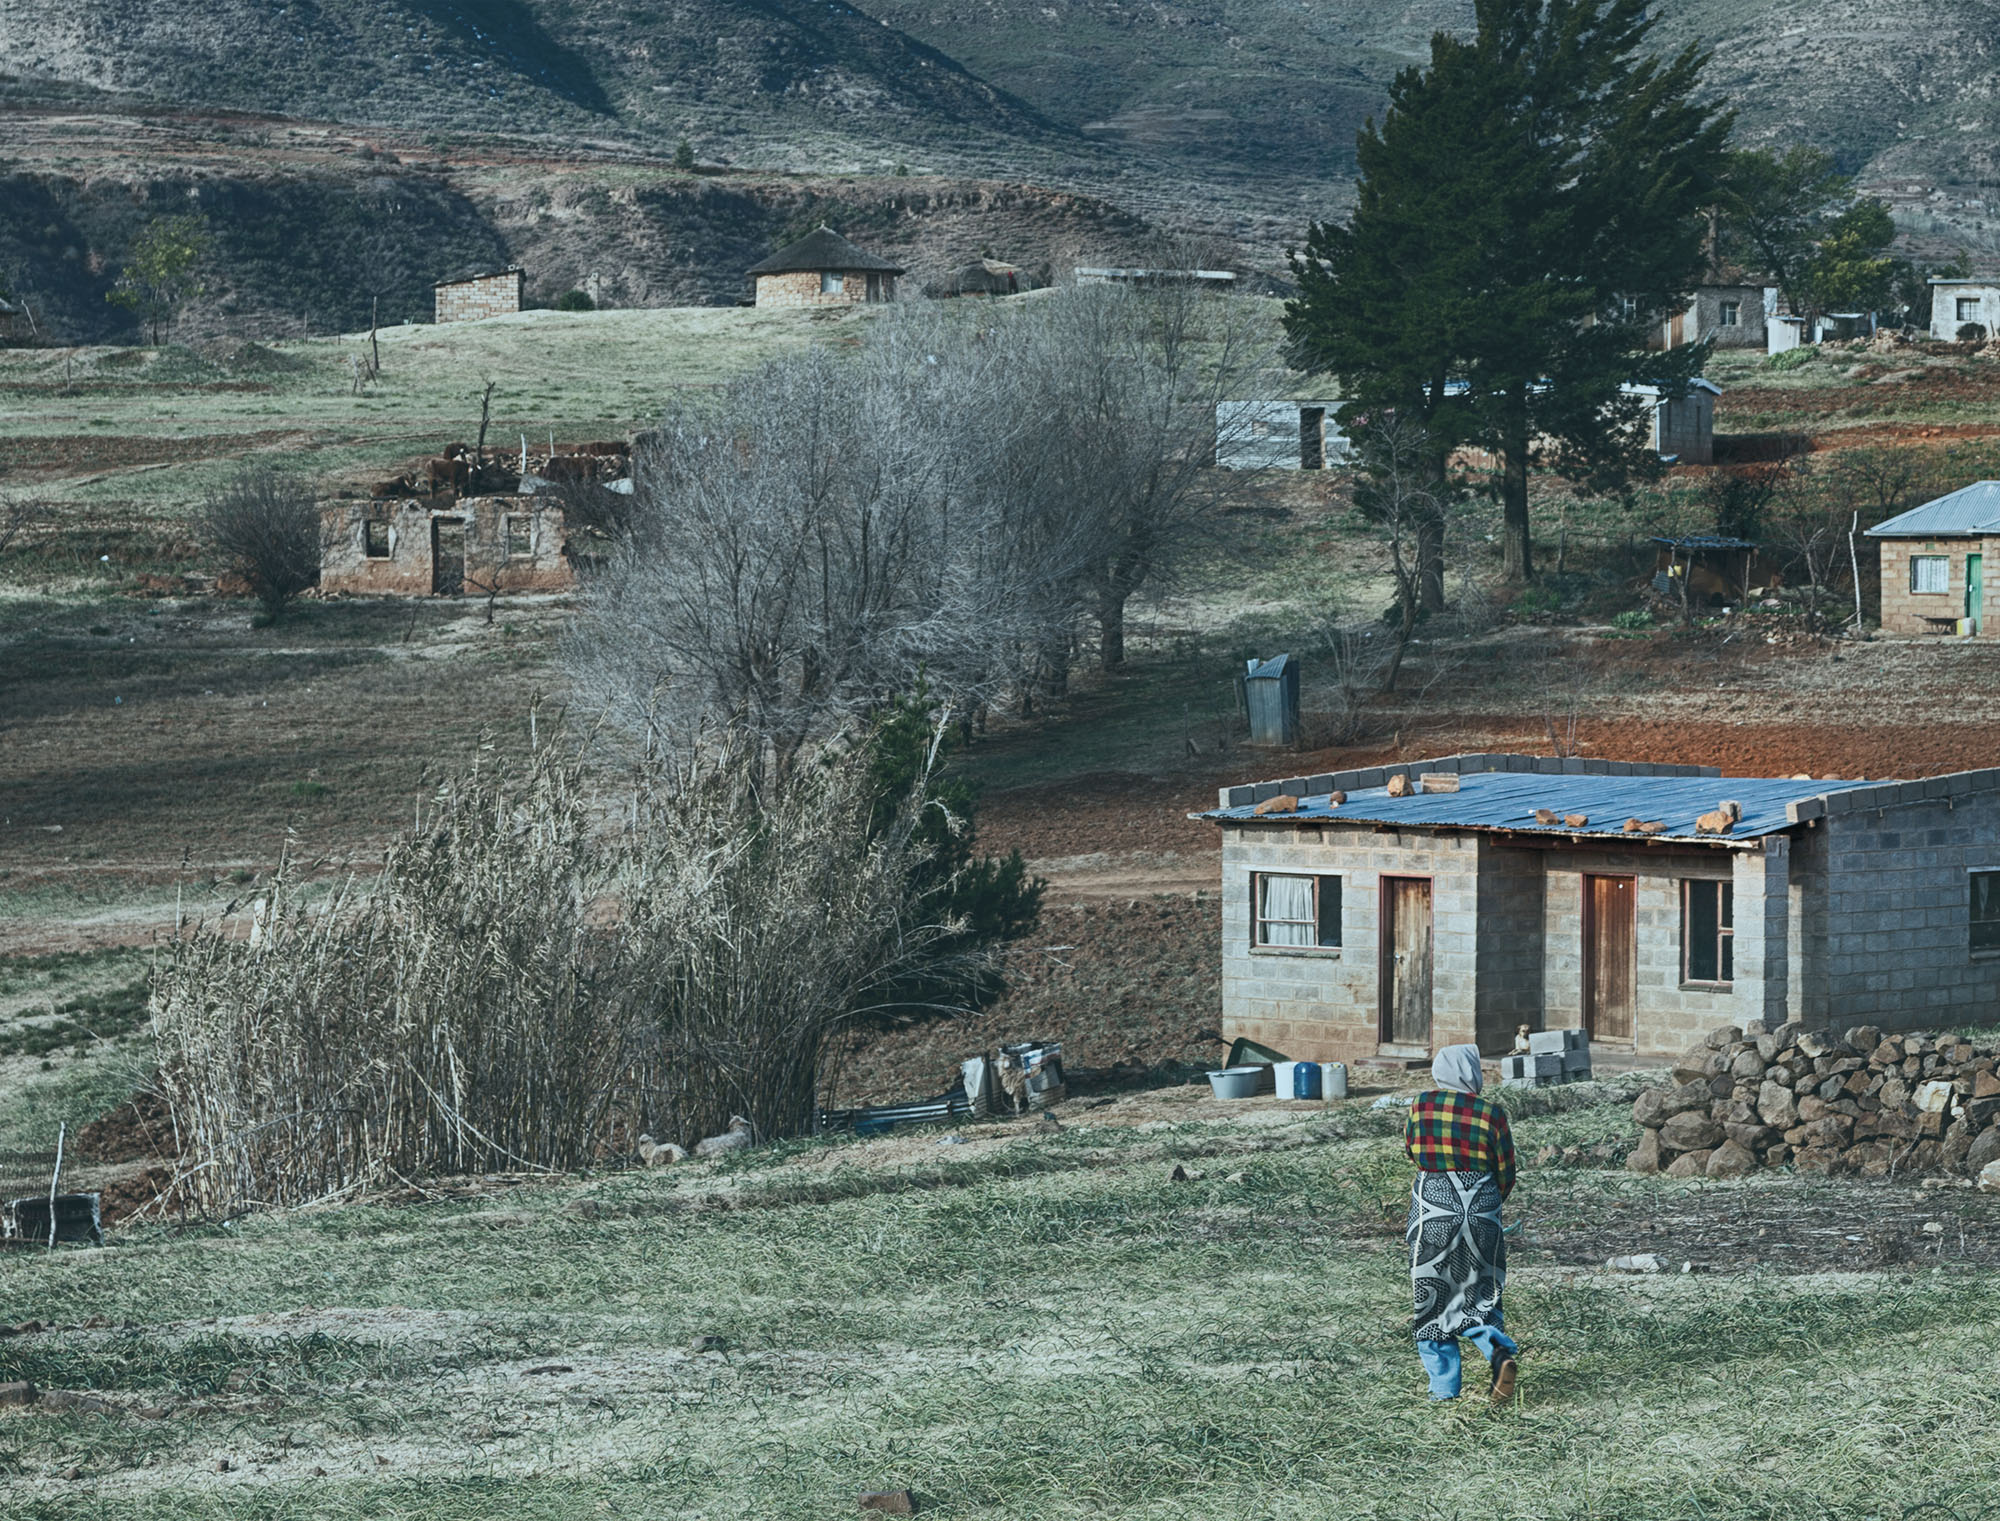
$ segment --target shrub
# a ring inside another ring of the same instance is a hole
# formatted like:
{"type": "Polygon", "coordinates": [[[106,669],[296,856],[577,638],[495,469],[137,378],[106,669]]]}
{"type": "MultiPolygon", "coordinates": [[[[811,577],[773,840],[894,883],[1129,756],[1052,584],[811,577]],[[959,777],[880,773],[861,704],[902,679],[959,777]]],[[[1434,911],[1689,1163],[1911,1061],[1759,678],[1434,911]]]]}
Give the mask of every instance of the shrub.
{"type": "Polygon", "coordinates": [[[919,879],[934,857],[918,836],[936,796],[927,762],[886,797],[861,755],[831,751],[804,760],[782,784],[757,785],[746,743],[725,734],[688,761],[641,763],[626,794],[608,808],[561,737],[537,747],[526,775],[513,783],[480,770],[441,788],[430,811],[392,844],[378,878],[308,906],[285,867],[254,909],[247,939],[211,927],[175,939],[154,971],[159,1081],[185,1152],[180,1195],[194,1209],[228,1213],[256,1203],[295,1205],[403,1176],[585,1166],[640,1130],[692,1142],[741,1112],[764,1137],[810,1132],[828,1037],[919,967],[959,928],[937,911],[955,884],[919,879]]]}
{"type": "Polygon", "coordinates": [[[1819,350],[1815,345],[1800,345],[1789,350],[1769,356],[1764,362],[1767,369],[1784,372],[1800,368],[1817,358],[1819,350]]]}
{"type": "Polygon", "coordinates": [[[1652,627],[1654,623],[1653,615],[1645,609],[1629,609],[1616,614],[1611,620],[1613,627],[1625,630],[1644,630],[1652,627]]]}
{"type": "Polygon", "coordinates": [[[556,310],[570,312],[587,312],[595,310],[595,304],[589,294],[580,289],[573,288],[564,292],[556,299],[554,306],[556,310]]]}
{"type": "Polygon", "coordinates": [[[677,143],[672,160],[674,169],[688,173],[696,168],[695,153],[689,140],[683,136],[677,143]]]}
{"type": "Polygon", "coordinates": [[[265,623],[277,622],[294,596],[319,582],[323,524],[312,487],[266,468],[246,468],[207,499],[199,513],[199,529],[226,566],[242,577],[262,605],[265,623]]]}
{"type": "Polygon", "coordinates": [[[1957,340],[1963,342],[1980,342],[1986,339],[1987,331],[1984,325],[1974,322],[1969,322],[1959,326],[1956,331],[1957,340]]]}

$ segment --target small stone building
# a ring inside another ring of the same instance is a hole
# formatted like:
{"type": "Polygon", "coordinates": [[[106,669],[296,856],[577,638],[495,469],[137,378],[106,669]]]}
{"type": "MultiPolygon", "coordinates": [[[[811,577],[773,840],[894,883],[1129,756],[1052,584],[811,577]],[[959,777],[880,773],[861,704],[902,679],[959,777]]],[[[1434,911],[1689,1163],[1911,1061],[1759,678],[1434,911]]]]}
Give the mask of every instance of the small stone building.
{"type": "Polygon", "coordinates": [[[1722,777],[1711,768],[1473,753],[1414,764],[1229,787],[1206,815],[1222,829],[1223,1036],[1249,1038],[1298,1060],[1421,1061],[1446,1044],[1475,1041],[1488,1054],[1510,1050],[1517,1028],[1587,1028],[1593,1045],[1650,1054],[1677,1053],[1722,1024],[1875,1023],[1892,1030],[2000,1018],[2000,770],[1983,770],[1902,783],[1722,777]],[[1740,809],[1726,833],[1705,832],[1699,820],[1729,801],[1740,809]]]}
{"type": "Polygon", "coordinates": [[[1988,580],[2000,577],[2000,493],[2000,481],[1977,482],[1871,527],[1865,533],[1878,544],[1881,592],[1880,627],[1886,633],[1984,636],[1984,590],[1988,580]]]}
{"type": "Polygon", "coordinates": [[[323,509],[321,590],[365,595],[470,595],[567,590],[576,584],[562,513],[550,501],[530,495],[503,495],[428,501],[408,498],[334,502],[323,509]]]}
{"type": "Polygon", "coordinates": [[[434,321],[439,324],[475,320],[516,313],[524,308],[525,272],[516,266],[505,270],[438,282],[434,287],[434,321]]]}
{"type": "Polygon", "coordinates": [[[824,225],[813,233],[766,258],[746,272],[755,281],[755,305],[762,307],[814,307],[894,300],[896,277],[904,272],[901,267],[865,251],[824,225]]]}
{"type": "Polygon", "coordinates": [[[1777,290],[1748,280],[1703,284],[1696,289],[1686,308],[1665,318],[1650,336],[1649,348],[1672,349],[1708,340],[1719,348],[1767,348],[1767,322],[1776,309],[1777,290]]]}
{"type": "Polygon", "coordinates": [[[1956,341],[1961,330],[1969,326],[1978,328],[1977,338],[1990,338],[2000,331],[2000,285],[1988,280],[1932,278],[1929,282],[1932,297],[1930,336],[1939,341],[1956,341]]]}

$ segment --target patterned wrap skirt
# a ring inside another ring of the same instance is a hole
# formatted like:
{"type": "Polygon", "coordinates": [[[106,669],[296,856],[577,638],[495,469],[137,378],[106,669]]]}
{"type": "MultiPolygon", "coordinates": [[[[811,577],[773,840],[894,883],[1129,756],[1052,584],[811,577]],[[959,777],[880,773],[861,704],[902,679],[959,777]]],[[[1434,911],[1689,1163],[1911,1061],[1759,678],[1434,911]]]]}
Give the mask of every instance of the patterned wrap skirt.
{"type": "Polygon", "coordinates": [[[1475,1327],[1498,1323],[1505,1280],[1505,1244],[1501,1221],[1502,1199],[1496,1178],[1489,1172],[1420,1172],[1416,1175],[1406,1229],[1415,1306],[1415,1340],[1448,1341],[1475,1327]]]}

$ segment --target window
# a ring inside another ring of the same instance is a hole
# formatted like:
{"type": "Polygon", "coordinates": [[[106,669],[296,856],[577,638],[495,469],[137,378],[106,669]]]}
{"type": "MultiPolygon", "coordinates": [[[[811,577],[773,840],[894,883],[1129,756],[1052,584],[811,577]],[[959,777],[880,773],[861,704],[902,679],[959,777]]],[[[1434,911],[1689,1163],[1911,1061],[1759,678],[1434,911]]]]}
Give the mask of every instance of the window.
{"type": "Polygon", "coordinates": [[[1720,304],[1719,327],[1732,328],[1740,325],[1741,303],[1736,301],[1725,301],[1720,304]]]}
{"type": "Polygon", "coordinates": [[[1635,322],[1639,316],[1639,309],[1637,300],[1628,296],[1619,296],[1616,300],[1616,312],[1618,320],[1625,323],[1635,322]]]}
{"type": "Polygon", "coordinates": [[[1337,876],[1255,873],[1251,879],[1253,902],[1253,945],[1292,948],[1336,948],[1340,946],[1341,879],[1337,876]]]}
{"type": "Polygon", "coordinates": [[[364,524],[364,550],[366,558],[388,558],[391,554],[391,534],[389,521],[383,519],[367,519],[364,524]]]}
{"type": "Polygon", "coordinates": [[[1977,321],[1980,315],[1980,302],[1979,298],[1958,297],[1955,304],[1956,320],[1961,323],[1977,321]]]}
{"type": "Polygon", "coordinates": [[[1683,982],[1691,983],[1727,984],[1733,981],[1733,886],[1729,882],[1690,880],[1683,882],[1683,982]]]}
{"type": "Polygon", "coordinates": [[[820,279],[820,289],[822,294],[841,294],[844,289],[844,278],[842,274],[834,272],[822,272],[820,279]]]}
{"type": "Polygon", "coordinates": [[[502,520],[504,552],[507,559],[528,558],[532,556],[532,521],[529,516],[520,514],[505,514],[502,520]]]}
{"type": "Polygon", "coordinates": [[[1939,555],[1912,555],[1910,562],[1910,593],[1948,595],[1950,580],[1949,557],[1939,555]]]}
{"type": "Polygon", "coordinates": [[[2000,871],[1973,871],[1969,875],[1970,934],[1969,947],[1972,952],[2000,952],[2000,871]]]}

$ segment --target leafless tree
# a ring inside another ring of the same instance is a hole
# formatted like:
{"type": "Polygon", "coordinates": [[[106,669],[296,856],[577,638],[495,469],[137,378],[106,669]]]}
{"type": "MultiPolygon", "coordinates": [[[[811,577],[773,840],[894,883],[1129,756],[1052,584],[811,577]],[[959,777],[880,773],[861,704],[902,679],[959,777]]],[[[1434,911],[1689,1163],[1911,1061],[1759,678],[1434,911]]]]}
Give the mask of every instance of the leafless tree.
{"type": "Polygon", "coordinates": [[[1389,551],[1389,567],[1396,590],[1395,628],[1389,656],[1381,669],[1381,691],[1393,692],[1421,616],[1443,608],[1445,543],[1451,508],[1466,495],[1462,486],[1439,472],[1439,458],[1426,431],[1419,425],[1386,412],[1356,431],[1362,471],[1355,490],[1356,508],[1385,535],[1389,551]]]}
{"type": "Polygon", "coordinates": [[[0,555],[4,553],[38,526],[54,517],[54,507],[38,498],[0,498],[0,555]]]}
{"type": "Polygon", "coordinates": [[[294,596],[318,583],[323,540],[322,520],[315,493],[308,483],[265,467],[245,467],[207,498],[198,515],[201,532],[227,566],[241,576],[261,603],[266,619],[277,622],[294,596]]]}

